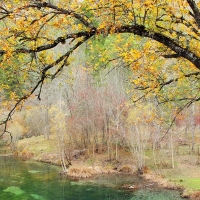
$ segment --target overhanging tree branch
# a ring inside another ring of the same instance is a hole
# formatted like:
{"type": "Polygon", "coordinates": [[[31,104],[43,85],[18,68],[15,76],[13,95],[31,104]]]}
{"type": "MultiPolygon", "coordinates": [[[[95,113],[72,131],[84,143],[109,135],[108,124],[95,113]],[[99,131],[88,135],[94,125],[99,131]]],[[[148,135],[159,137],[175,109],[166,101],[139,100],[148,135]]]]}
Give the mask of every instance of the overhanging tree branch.
{"type": "MultiPolygon", "coordinates": [[[[90,31],[86,31],[75,33],[67,34],[61,37],[59,37],[51,43],[46,45],[39,46],[34,49],[20,48],[18,48],[12,52],[16,53],[35,53],[51,49],[55,47],[59,44],[62,43],[68,39],[76,39],[82,37],[90,37],[94,35],[95,33],[95,29],[91,29],[90,31]]],[[[0,50],[0,55],[6,54],[6,51],[4,50],[0,50]]]]}
{"type": "MultiPolygon", "coordinates": [[[[51,64],[50,64],[43,69],[42,72],[41,76],[39,80],[31,91],[27,94],[26,94],[18,100],[17,101],[13,107],[8,114],[6,119],[1,122],[0,125],[3,125],[4,123],[4,130],[0,137],[5,133],[7,132],[7,126],[8,122],[12,119],[12,115],[13,115],[17,107],[26,100],[33,94],[34,94],[36,90],[40,87],[38,95],[37,94],[39,101],[40,99],[41,89],[45,79],[47,79],[47,71],[48,71],[55,66],[56,66],[64,60],[64,64],[68,61],[67,60],[72,53],[87,40],[91,37],[93,36],[92,35],[85,37],[82,41],[76,42],[78,43],[73,46],[75,47],[70,48],[70,50],[65,53],[65,54],[60,57],[54,62],[51,64]]],[[[56,72],[53,76],[55,77],[59,72],[63,69],[64,65],[62,65],[61,66],[56,72]]]]}
{"type": "Polygon", "coordinates": [[[164,58],[177,58],[181,56],[178,54],[169,54],[167,55],[163,55],[164,58]]]}
{"type": "Polygon", "coordinates": [[[166,46],[172,50],[181,57],[185,58],[191,62],[200,70],[200,58],[194,53],[189,50],[189,49],[182,47],[170,38],[160,33],[159,33],[149,30],[146,29],[145,26],[141,25],[125,25],[127,26],[122,26],[114,30],[118,33],[132,33],[138,35],[142,37],[147,37],[157,41],[161,43],[166,46]]]}
{"type": "Polygon", "coordinates": [[[30,7],[39,9],[44,8],[50,8],[57,11],[61,14],[70,15],[76,18],[77,19],[83,24],[87,27],[89,28],[93,28],[95,27],[91,24],[93,23],[89,23],[88,20],[87,20],[80,14],[79,14],[72,10],[67,10],[63,8],[57,6],[47,2],[34,1],[34,3],[26,6],[24,7],[30,7]]]}
{"type": "MultiPolygon", "coordinates": [[[[27,99],[39,88],[38,99],[40,99],[40,94],[44,80],[51,77],[53,80],[67,64],[68,59],[72,52],[88,39],[94,35],[103,34],[118,34],[129,33],[152,39],[161,43],[173,51],[175,51],[170,55],[165,55],[166,58],[177,58],[181,57],[186,59],[195,65],[198,70],[200,70],[200,58],[197,51],[199,47],[195,47],[193,51],[183,46],[181,40],[174,37],[179,37],[182,32],[168,28],[161,30],[166,24],[164,23],[176,23],[184,25],[184,28],[189,28],[188,32],[181,35],[186,42],[191,42],[188,40],[196,38],[195,42],[199,40],[199,32],[196,24],[197,23],[200,28],[200,17],[199,10],[194,0],[187,0],[192,10],[192,15],[196,22],[194,22],[188,14],[182,13],[178,13],[186,16],[185,18],[168,15],[169,20],[164,19],[170,12],[163,10],[163,14],[158,18],[155,19],[162,23],[161,29],[149,24],[147,29],[148,20],[156,16],[145,10],[144,17],[134,13],[134,10],[137,9],[142,12],[139,8],[133,8],[132,14],[128,8],[127,10],[125,3],[124,5],[119,3],[120,15],[117,16],[116,8],[112,11],[106,3],[106,12],[105,10],[100,14],[96,15],[92,12],[91,17],[86,18],[88,10],[84,10],[85,8],[81,6],[76,10],[69,9],[54,5],[52,3],[39,0],[30,0],[28,6],[27,4],[15,10],[9,11],[0,6],[0,19],[8,18],[8,24],[15,24],[15,20],[19,17],[21,21],[21,24],[17,26],[17,34],[12,35],[16,28],[12,25],[9,33],[3,34],[2,38],[9,38],[11,42],[16,39],[20,44],[15,43],[18,47],[10,45],[0,48],[0,56],[1,56],[7,53],[9,57],[12,53],[13,58],[17,54],[29,54],[36,55],[36,53],[52,49],[61,43],[68,39],[72,39],[73,43],[78,38],[83,38],[83,40],[75,44],[71,49],[49,65],[45,65],[45,61],[39,61],[43,66],[39,79],[34,88],[30,92],[19,99],[9,114],[7,119],[2,122],[5,126],[4,132],[6,132],[7,123],[11,118],[17,106],[27,99]],[[58,31],[60,27],[62,31],[66,31],[64,36],[59,37],[52,42],[52,38],[56,38],[54,33],[45,34],[50,38],[45,40],[49,44],[43,43],[39,40],[42,33],[40,31],[48,21],[48,26],[58,31]],[[63,27],[50,22],[51,18],[44,20],[47,14],[52,13],[64,17],[68,17],[63,26],[70,26],[75,33],[70,33],[71,29],[69,30],[62,29],[63,27]],[[50,76],[46,73],[55,66],[58,68],[54,74],[50,76]],[[113,21],[109,21],[102,17],[101,14],[105,17],[113,16],[113,11],[114,13],[113,21]],[[124,21],[117,21],[117,17],[127,18],[126,25],[124,21]],[[30,48],[29,42],[34,42],[36,47],[30,48]],[[31,33],[33,27],[37,33],[35,37],[31,33]],[[174,32],[175,36],[167,36],[165,33],[170,34],[174,32]],[[133,15],[132,19],[127,19],[132,16],[127,17],[129,13],[133,15]],[[28,29],[24,29],[23,25],[28,25],[28,29]],[[26,42],[21,43],[24,38],[27,39],[26,42]],[[137,21],[137,17],[140,17],[141,22],[137,21]],[[95,21],[96,27],[94,27],[92,21],[95,21]],[[33,8],[35,15],[31,12],[33,8]],[[187,20],[188,15],[190,19],[188,22],[187,20]],[[100,22],[105,20],[105,24],[100,22]],[[26,35],[23,39],[22,34],[26,35]],[[75,21],[77,24],[73,25],[75,21]],[[122,13],[125,16],[121,16],[122,13]]],[[[181,78],[175,78],[164,82],[164,80],[159,78],[157,87],[161,90],[163,87],[179,80],[181,78]]],[[[187,77],[199,75],[199,72],[195,72],[184,76],[187,77]]],[[[135,101],[137,102],[146,96],[143,96],[135,101]]],[[[183,99],[187,101],[192,99],[183,99]]],[[[105,9],[104,5],[101,10],[105,9]]],[[[99,12],[101,9],[99,6],[99,12]]],[[[146,87],[146,89],[151,87],[146,87]]]]}
{"type": "MultiPolygon", "coordinates": [[[[185,74],[181,77],[174,78],[164,82],[164,81],[157,84],[158,85],[154,88],[159,88],[159,90],[162,90],[163,87],[170,84],[178,81],[182,78],[184,77],[187,78],[192,77],[192,76],[196,78],[200,78],[200,77],[198,77],[200,74],[200,72],[191,72],[193,73],[185,74]]],[[[144,86],[140,86],[142,87],[138,86],[134,89],[143,90],[145,90],[150,88],[149,86],[143,87],[144,86]]]]}
{"type": "Polygon", "coordinates": [[[198,26],[199,29],[200,27],[200,11],[195,1],[193,0],[187,0],[187,1],[193,12],[193,16],[198,26]]]}
{"type": "MultiPolygon", "coordinates": [[[[172,82],[176,82],[181,79],[181,77],[177,77],[179,78],[171,79],[169,80],[160,84],[160,90],[165,86],[171,84],[172,82]]],[[[186,78],[193,76],[196,76],[196,78],[199,74],[200,76],[200,72],[195,72],[191,73],[183,75],[183,77],[187,77],[186,78]]]]}

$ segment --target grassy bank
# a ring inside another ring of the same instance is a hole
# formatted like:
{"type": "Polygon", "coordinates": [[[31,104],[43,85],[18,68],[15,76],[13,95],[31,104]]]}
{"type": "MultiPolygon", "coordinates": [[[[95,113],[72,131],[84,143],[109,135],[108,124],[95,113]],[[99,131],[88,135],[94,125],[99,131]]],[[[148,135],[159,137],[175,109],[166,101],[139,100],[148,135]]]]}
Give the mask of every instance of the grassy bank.
{"type": "Polygon", "coordinates": [[[175,169],[168,170],[164,170],[163,174],[165,179],[169,182],[174,184],[180,187],[181,188],[183,188],[183,196],[186,197],[191,197],[191,199],[199,200],[200,198],[200,169],[199,165],[193,165],[188,162],[189,163],[184,163],[180,161],[175,169]]]}
{"type": "MultiPolygon", "coordinates": [[[[83,171],[87,169],[92,172],[90,174],[95,174],[94,170],[98,173],[108,173],[127,172],[131,172],[131,173],[136,171],[135,163],[131,156],[131,152],[124,150],[119,150],[118,154],[119,160],[109,160],[109,156],[107,152],[98,153],[94,153],[92,149],[86,150],[80,155],[76,155],[77,149],[73,149],[75,150],[71,150],[71,162],[73,167],[71,167],[71,171],[76,171],[81,165],[83,171]],[[91,168],[92,166],[93,170],[91,168]]],[[[45,162],[58,165],[61,165],[60,158],[59,150],[56,142],[56,138],[52,135],[49,140],[43,137],[45,136],[40,136],[36,137],[26,138],[22,140],[19,140],[17,145],[18,147],[14,155],[27,159],[31,159],[36,161],[45,162]]]]}
{"type": "MultiPolygon", "coordinates": [[[[153,159],[151,153],[147,152],[146,157],[147,162],[149,167],[146,171],[145,177],[153,181],[158,182],[162,187],[175,189],[180,188],[183,190],[183,196],[196,200],[200,199],[200,167],[197,156],[195,152],[187,154],[179,154],[175,155],[176,162],[174,170],[171,168],[169,164],[159,169],[159,173],[151,163],[153,159]]],[[[133,173],[136,169],[136,164],[133,158],[131,153],[126,150],[119,150],[119,160],[108,161],[108,157],[107,152],[93,154],[92,152],[88,151],[83,155],[77,158],[72,158],[72,166],[68,171],[75,176],[82,177],[86,177],[98,173],[111,173],[126,172],[133,173]]],[[[48,140],[42,136],[33,137],[21,140],[18,141],[18,149],[16,152],[17,155],[24,158],[60,165],[60,161],[59,152],[57,147],[56,140],[52,135],[48,140]]],[[[170,158],[164,162],[170,163],[170,158]]]]}
{"type": "MultiPolygon", "coordinates": [[[[160,175],[152,178],[149,179],[153,179],[161,185],[166,188],[175,188],[173,189],[180,188],[183,192],[183,197],[188,197],[191,199],[196,200],[200,200],[200,172],[199,157],[198,153],[194,151],[189,151],[188,153],[188,146],[182,147],[182,152],[177,154],[175,154],[175,160],[176,160],[174,169],[168,165],[160,169],[160,175]],[[183,150],[184,147],[185,150],[183,150]]],[[[171,158],[165,161],[167,162],[165,163],[169,163],[171,158]]]]}
{"type": "Polygon", "coordinates": [[[36,161],[46,162],[49,163],[53,164],[60,165],[59,153],[56,147],[55,141],[54,138],[47,139],[43,137],[45,136],[38,136],[36,137],[34,136],[30,138],[26,138],[22,140],[19,140],[17,145],[18,147],[15,153],[18,156],[27,159],[32,159],[36,161]]]}

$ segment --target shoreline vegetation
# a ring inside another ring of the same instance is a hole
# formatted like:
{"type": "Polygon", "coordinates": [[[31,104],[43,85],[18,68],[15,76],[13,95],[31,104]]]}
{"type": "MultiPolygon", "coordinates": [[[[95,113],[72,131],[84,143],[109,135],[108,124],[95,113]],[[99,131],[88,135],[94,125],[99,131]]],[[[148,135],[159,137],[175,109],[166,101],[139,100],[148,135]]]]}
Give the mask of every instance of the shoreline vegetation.
{"type": "MultiPolygon", "coordinates": [[[[137,168],[130,152],[123,151],[119,152],[119,161],[113,160],[111,161],[107,159],[106,153],[98,154],[96,152],[94,156],[91,151],[88,151],[82,155],[75,157],[71,158],[72,165],[68,166],[67,172],[66,176],[72,177],[78,179],[90,177],[99,174],[127,173],[133,174],[137,174],[137,168]]],[[[200,200],[200,190],[198,182],[200,179],[200,174],[195,173],[199,171],[199,165],[192,166],[190,160],[190,165],[188,175],[184,172],[185,169],[183,164],[179,163],[175,169],[170,168],[168,169],[161,169],[159,174],[155,169],[147,168],[145,169],[143,175],[138,175],[146,180],[163,188],[168,189],[181,190],[181,197],[188,198],[194,200],[200,200]],[[192,180],[196,181],[197,187],[193,186],[192,180]],[[196,176],[193,178],[192,170],[196,176]]],[[[48,163],[61,166],[59,152],[55,144],[55,140],[49,139],[45,139],[44,136],[33,137],[24,139],[18,141],[18,147],[14,154],[14,155],[23,159],[31,159],[35,161],[48,163]]],[[[138,186],[132,185],[124,185],[123,187],[127,189],[134,190],[138,189],[138,186]]],[[[61,175],[65,175],[66,173],[60,172],[61,175]]]]}

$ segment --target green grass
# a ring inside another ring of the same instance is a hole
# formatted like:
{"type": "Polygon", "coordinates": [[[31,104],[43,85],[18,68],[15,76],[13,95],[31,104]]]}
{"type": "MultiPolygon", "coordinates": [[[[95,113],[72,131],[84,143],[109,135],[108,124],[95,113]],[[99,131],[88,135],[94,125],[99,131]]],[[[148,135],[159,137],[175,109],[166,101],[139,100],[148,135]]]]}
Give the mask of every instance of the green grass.
{"type": "Polygon", "coordinates": [[[200,190],[200,178],[182,178],[184,179],[180,179],[179,182],[180,184],[184,186],[184,188],[191,190],[200,190]],[[180,181],[181,180],[183,181],[180,181]]]}
{"type": "Polygon", "coordinates": [[[200,190],[200,178],[190,177],[186,176],[182,174],[176,170],[175,169],[172,173],[172,171],[167,173],[165,173],[165,178],[169,180],[171,182],[173,182],[180,186],[182,186],[188,191],[195,191],[200,190]]]}
{"type": "Polygon", "coordinates": [[[19,140],[18,145],[19,149],[23,150],[24,147],[27,151],[33,152],[34,154],[38,154],[38,153],[40,154],[42,152],[47,152],[45,153],[49,152],[56,151],[56,145],[52,143],[52,140],[48,140],[43,137],[45,136],[36,136],[38,137],[33,136],[33,137],[21,140],[19,140]]]}

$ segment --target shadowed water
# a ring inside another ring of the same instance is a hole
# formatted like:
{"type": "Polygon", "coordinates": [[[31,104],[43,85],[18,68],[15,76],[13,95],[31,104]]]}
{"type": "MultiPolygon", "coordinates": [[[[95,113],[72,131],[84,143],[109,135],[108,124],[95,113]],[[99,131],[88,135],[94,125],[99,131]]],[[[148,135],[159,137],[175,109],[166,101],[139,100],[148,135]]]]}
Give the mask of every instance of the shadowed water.
{"type": "Polygon", "coordinates": [[[154,188],[144,187],[138,191],[132,192],[121,189],[122,184],[146,184],[143,180],[133,176],[127,175],[106,175],[96,176],[92,178],[78,181],[60,177],[59,172],[60,168],[52,165],[27,161],[23,161],[10,157],[0,157],[0,199],[3,200],[138,200],[146,200],[150,199],[155,200],[177,200],[182,199],[180,196],[178,191],[168,190],[163,190],[154,188]]]}

